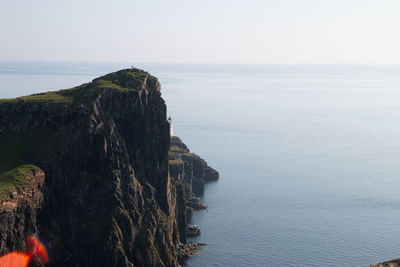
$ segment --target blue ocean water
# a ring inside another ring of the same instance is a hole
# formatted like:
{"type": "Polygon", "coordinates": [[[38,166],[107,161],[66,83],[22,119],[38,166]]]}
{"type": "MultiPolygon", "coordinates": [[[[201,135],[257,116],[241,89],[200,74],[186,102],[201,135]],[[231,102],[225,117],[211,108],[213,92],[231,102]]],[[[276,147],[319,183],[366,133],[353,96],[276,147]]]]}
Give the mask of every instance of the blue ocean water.
{"type": "MultiPolygon", "coordinates": [[[[162,85],[162,93],[174,122],[174,131],[194,151],[220,172],[220,180],[206,185],[202,197],[208,206],[207,210],[195,212],[192,219],[202,230],[202,235],[195,240],[207,243],[199,255],[189,260],[186,266],[368,266],[373,263],[400,257],[400,66],[314,66],[256,65],[204,65],[136,64],[159,78],[162,85]]],[[[36,92],[71,87],[111,71],[131,66],[121,63],[60,63],[0,62],[0,98],[13,97],[36,92]]]]}

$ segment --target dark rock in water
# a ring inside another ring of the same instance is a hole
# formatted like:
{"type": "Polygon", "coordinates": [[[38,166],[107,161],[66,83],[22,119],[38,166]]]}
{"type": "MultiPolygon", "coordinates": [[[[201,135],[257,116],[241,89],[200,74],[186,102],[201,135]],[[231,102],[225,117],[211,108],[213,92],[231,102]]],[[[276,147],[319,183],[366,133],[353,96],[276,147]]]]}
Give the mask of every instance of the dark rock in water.
{"type": "Polygon", "coordinates": [[[196,225],[188,224],[186,230],[188,236],[193,236],[191,237],[198,236],[201,234],[200,228],[196,225]]]}
{"type": "MultiPolygon", "coordinates": [[[[25,236],[37,233],[50,247],[52,256],[47,266],[179,266],[176,245],[186,241],[186,222],[187,208],[185,196],[191,192],[192,178],[203,182],[209,179],[216,179],[218,175],[200,158],[187,152],[182,158],[171,159],[169,125],[167,121],[166,106],[160,92],[160,86],[156,78],[145,72],[137,69],[129,69],[111,73],[75,88],[10,99],[0,100],[0,190],[5,189],[0,198],[0,256],[12,250],[23,250],[25,236]],[[9,175],[10,171],[21,168],[28,163],[33,165],[31,173],[27,172],[25,176],[9,175]]],[[[191,255],[196,249],[184,247],[185,255],[191,255]]],[[[189,150],[181,143],[182,149],[189,150]]]]}
{"type": "Polygon", "coordinates": [[[176,249],[178,257],[179,263],[183,265],[184,261],[193,256],[194,256],[200,252],[200,246],[204,246],[206,244],[202,243],[196,243],[198,244],[192,243],[180,243],[176,244],[176,249]]]}
{"type": "Polygon", "coordinates": [[[394,260],[385,262],[377,264],[371,264],[370,267],[400,267],[400,259],[396,259],[394,260]]]}
{"type": "Polygon", "coordinates": [[[186,205],[191,208],[195,210],[197,210],[206,209],[207,207],[202,201],[200,198],[195,196],[194,193],[190,192],[189,192],[185,195],[186,199],[186,205]]]}

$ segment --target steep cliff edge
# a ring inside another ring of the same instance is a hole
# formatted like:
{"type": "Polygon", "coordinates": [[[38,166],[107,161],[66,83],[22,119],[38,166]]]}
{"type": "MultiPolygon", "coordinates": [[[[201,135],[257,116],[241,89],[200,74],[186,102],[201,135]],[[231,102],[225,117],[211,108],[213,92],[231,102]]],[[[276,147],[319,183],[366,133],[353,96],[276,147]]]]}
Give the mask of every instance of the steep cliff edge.
{"type": "MultiPolygon", "coordinates": [[[[50,246],[52,256],[48,266],[179,266],[175,245],[186,241],[186,210],[185,185],[178,179],[169,177],[168,155],[170,144],[169,125],[166,119],[166,106],[160,92],[160,86],[156,78],[145,72],[137,69],[128,69],[106,75],[75,88],[11,99],[0,100],[0,174],[30,163],[35,168],[34,179],[41,185],[36,187],[44,192],[42,201],[33,197],[29,226],[19,226],[27,234],[37,234],[50,246]],[[45,178],[44,185],[39,182],[45,178]]],[[[6,238],[14,229],[3,227],[0,231],[1,254],[13,250],[23,250],[22,230],[13,238],[6,238]]],[[[21,213],[26,210],[22,204],[21,213]]],[[[3,199],[1,205],[9,200],[3,199]]]]}

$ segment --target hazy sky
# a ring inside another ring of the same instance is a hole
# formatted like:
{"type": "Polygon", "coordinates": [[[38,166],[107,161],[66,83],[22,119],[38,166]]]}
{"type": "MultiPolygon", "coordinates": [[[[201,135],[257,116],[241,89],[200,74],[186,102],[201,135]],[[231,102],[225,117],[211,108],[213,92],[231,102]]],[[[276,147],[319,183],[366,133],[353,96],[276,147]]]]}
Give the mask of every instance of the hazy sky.
{"type": "Polygon", "coordinates": [[[133,62],[254,63],[333,64],[400,64],[400,0],[239,0],[102,0],[2,0],[0,12],[0,60],[90,61],[133,62]]]}

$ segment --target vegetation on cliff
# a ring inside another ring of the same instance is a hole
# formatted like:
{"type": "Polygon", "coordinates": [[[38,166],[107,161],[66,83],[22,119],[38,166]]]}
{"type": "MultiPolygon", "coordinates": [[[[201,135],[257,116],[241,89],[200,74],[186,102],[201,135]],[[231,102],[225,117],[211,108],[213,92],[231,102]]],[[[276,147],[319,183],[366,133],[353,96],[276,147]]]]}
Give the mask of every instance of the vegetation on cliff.
{"type": "Polygon", "coordinates": [[[2,193],[9,192],[7,191],[18,189],[22,184],[25,180],[28,174],[31,173],[36,170],[39,170],[39,168],[31,164],[25,164],[27,165],[22,165],[15,168],[7,171],[0,174],[0,194],[2,193]]]}
{"type": "Polygon", "coordinates": [[[112,73],[106,75],[95,79],[92,82],[75,87],[74,88],[48,92],[35,94],[11,99],[1,99],[0,103],[14,103],[22,101],[29,102],[61,103],[77,103],[84,104],[93,102],[102,90],[113,89],[123,92],[133,91],[137,91],[149,81],[154,82],[158,81],[155,77],[144,71],[137,69],[128,69],[112,73]]]}

